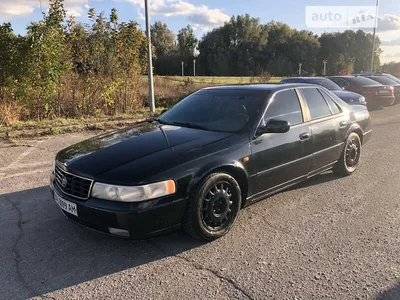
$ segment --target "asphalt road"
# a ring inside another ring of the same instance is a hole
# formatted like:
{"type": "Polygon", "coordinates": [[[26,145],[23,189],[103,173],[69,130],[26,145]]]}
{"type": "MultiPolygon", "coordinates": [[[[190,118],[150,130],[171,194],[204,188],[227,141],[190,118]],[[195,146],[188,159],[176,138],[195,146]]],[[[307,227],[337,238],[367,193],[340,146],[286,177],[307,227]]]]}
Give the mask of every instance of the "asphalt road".
{"type": "Polygon", "coordinates": [[[32,297],[58,299],[400,299],[400,106],[373,112],[373,139],[363,150],[360,169],[350,178],[337,178],[330,173],[318,176],[300,185],[262,201],[242,211],[236,225],[229,235],[217,241],[206,244],[193,240],[180,232],[143,241],[127,241],[101,235],[69,223],[52,200],[48,188],[48,176],[55,153],[68,145],[87,138],[88,134],[63,135],[39,140],[20,140],[16,145],[0,144],[0,299],[23,299],[32,297]]]}

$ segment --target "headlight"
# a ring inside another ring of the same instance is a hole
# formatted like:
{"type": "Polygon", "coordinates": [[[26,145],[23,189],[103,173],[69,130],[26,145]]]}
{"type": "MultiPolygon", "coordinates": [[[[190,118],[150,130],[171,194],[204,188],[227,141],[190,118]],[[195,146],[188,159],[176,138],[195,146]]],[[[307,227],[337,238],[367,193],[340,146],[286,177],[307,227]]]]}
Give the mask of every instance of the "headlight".
{"type": "Polygon", "coordinates": [[[358,101],[361,102],[365,102],[365,97],[363,96],[359,98],[358,101]]]}
{"type": "Polygon", "coordinates": [[[112,185],[101,183],[95,183],[92,190],[91,195],[93,197],[106,200],[126,202],[138,202],[152,199],[168,195],[174,194],[176,190],[175,182],[172,180],[165,181],[141,186],[120,186],[112,185]]]}

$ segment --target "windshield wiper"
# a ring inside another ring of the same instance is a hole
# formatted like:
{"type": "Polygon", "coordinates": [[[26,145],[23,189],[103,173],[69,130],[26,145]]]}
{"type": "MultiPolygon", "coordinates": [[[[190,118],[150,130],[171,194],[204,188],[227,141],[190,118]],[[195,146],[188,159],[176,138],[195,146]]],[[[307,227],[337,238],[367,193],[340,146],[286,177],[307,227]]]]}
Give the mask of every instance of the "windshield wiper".
{"type": "Polygon", "coordinates": [[[197,124],[189,122],[181,122],[176,121],[172,122],[173,125],[185,127],[204,130],[210,131],[210,129],[204,126],[197,124]]]}

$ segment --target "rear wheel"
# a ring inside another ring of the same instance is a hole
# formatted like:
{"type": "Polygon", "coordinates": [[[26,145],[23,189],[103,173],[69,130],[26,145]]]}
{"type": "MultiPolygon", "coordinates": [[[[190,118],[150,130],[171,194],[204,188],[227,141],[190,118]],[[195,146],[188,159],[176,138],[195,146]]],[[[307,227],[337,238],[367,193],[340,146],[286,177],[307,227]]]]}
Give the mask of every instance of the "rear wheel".
{"type": "Polygon", "coordinates": [[[343,176],[347,176],[352,174],[356,171],[358,167],[361,154],[361,147],[362,145],[360,137],[357,133],[351,133],[347,139],[343,151],[339,160],[333,170],[336,175],[343,176]]]}
{"type": "Polygon", "coordinates": [[[232,227],[236,219],[241,206],[241,190],[239,185],[235,179],[230,175],[225,173],[215,173],[208,176],[200,182],[198,186],[192,191],[185,214],[183,225],[184,230],[193,237],[203,240],[208,241],[214,240],[227,234],[232,227]]]}

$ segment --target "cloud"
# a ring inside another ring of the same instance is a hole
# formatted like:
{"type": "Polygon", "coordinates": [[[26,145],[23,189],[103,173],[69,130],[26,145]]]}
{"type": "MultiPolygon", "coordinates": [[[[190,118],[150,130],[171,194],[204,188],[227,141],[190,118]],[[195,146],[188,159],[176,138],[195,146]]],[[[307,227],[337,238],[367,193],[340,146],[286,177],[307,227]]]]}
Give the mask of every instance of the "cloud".
{"type": "Polygon", "coordinates": [[[384,46],[400,46],[400,38],[397,39],[389,41],[382,41],[381,45],[384,46]]]}
{"type": "MultiPolygon", "coordinates": [[[[150,3],[150,14],[153,16],[163,16],[167,17],[180,16],[185,16],[189,22],[193,23],[197,27],[207,30],[225,24],[223,23],[231,19],[220,9],[211,9],[204,5],[196,6],[186,1],[182,0],[152,0],[150,3]]],[[[140,6],[140,8],[144,8],[143,0],[124,0],[126,1],[140,6]]],[[[143,16],[143,13],[139,15],[143,16]]]]}
{"type": "MultiPolygon", "coordinates": [[[[0,0],[0,21],[5,21],[17,17],[27,16],[33,14],[36,9],[40,8],[39,0],[0,0]]],[[[67,15],[73,15],[78,17],[83,15],[82,14],[88,9],[84,6],[89,5],[89,0],[65,0],[64,6],[67,11],[67,15]]],[[[48,0],[43,0],[43,9],[48,7],[48,0]]]]}
{"type": "Polygon", "coordinates": [[[385,14],[384,16],[379,18],[378,21],[378,31],[382,32],[383,31],[389,31],[396,30],[400,30],[400,16],[385,14]]]}

